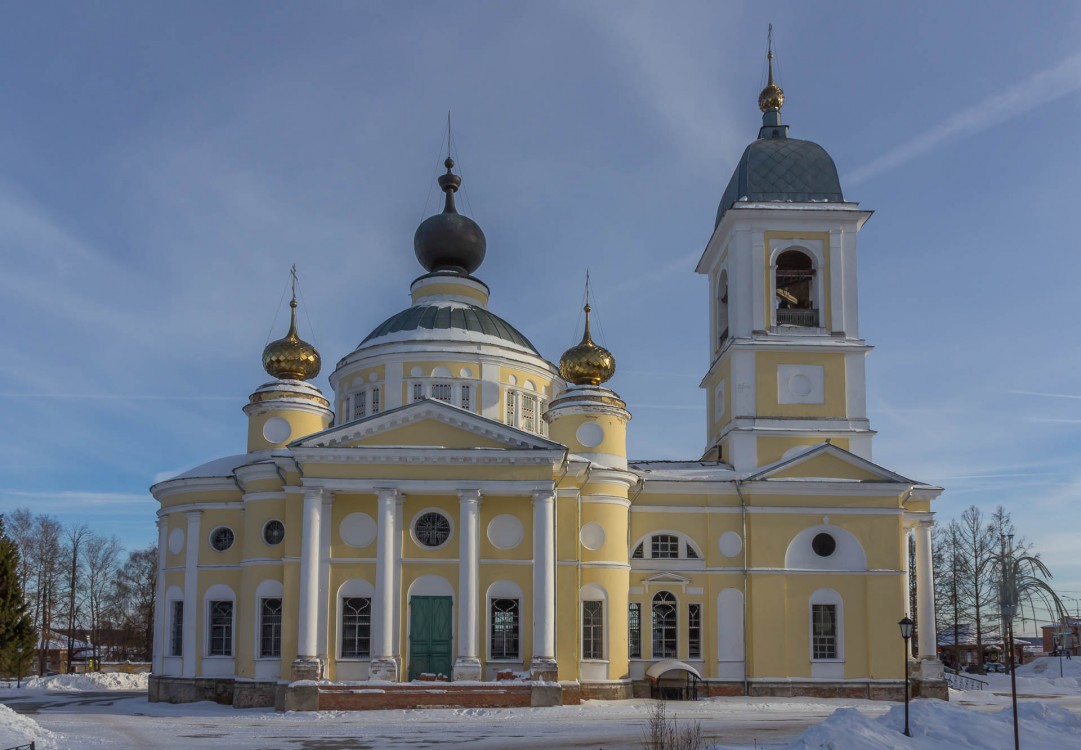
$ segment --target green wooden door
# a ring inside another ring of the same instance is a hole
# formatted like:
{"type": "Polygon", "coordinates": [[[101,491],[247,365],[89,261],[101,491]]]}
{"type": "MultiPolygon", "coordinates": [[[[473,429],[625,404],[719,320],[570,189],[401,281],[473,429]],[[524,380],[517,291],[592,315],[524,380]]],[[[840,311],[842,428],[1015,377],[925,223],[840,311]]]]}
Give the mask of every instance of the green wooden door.
{"type": "Polygon", "coordinates": [[[409,680],[418,679],[422,673],[441,674],[449,677],[451,673],[452,629],[453,606],[451,597],[425,596],[412,596],[410,600],[410,635],[409,680]]]}

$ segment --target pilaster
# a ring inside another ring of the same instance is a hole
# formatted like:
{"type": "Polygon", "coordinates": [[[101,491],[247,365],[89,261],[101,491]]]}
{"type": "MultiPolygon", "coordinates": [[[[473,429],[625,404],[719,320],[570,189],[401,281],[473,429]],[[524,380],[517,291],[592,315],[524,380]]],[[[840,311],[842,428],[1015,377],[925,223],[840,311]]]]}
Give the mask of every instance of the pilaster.
{"type": "Polygon", "coordinates": [[[458,652],[451,676],[456,681],[481,679],[481,664],[478,657],[479,567],[479,508],[482,496],[478,489],[459,492],[460,511],[459,526],[459,591],[458,614],[458,652]]]}

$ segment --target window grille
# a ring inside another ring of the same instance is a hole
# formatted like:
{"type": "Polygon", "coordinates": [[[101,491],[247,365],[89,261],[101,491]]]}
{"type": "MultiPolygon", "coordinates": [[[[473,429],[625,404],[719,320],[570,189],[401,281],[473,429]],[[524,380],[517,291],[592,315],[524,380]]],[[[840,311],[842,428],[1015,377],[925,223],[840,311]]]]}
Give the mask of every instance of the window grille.
{"type": "Polygon", "coordinates": [[[677,620],[676,599],[671,593],[661,591],[653,598],[652,609],[652,658],[677,657],[677,620]]]}
{"type": "Polygon", "coordinates": [[[261,600],[260,615],[261,621],[260,657],[281,657],[282,598],[267,598],[261,600]]]}
{"type": "Polygon", "coordinates": [[[447,518],[438,512],[428,512],[418,518],[414,527],[414,532],[417,539],[422,545],[429,547],[438,547],[446,542],[450,534],[450,524],[447,518]]]}
{"type": "Polygon", "coordinates": [[[342,633],[341,654],[342,658],[368,658],[370,654],[371,628],[371,598],[351,597],[342,599],[342,633]]]}
{"type": "Polygon", "coordinates": [[[178,657],[183,655],[183,617],[184,603],[182,600],[172,601],[172,615],[170,631],[170,655],[178,657]]]}
{"type": "Polygon", "coordinates": [[[424,396],[423,391],[423,383],[414,383],[412,387],[412,399],[414,402],[423,399],[424,396]]]}
{"type": "Polygon", "coordinates": [[[651,550],[652,558],[657,559],[676,559],[679,555],[679,540],[677,536],[671,535],[660,534],[652,536],[651,543],[651,550]]]}
{"type": "Polygon", "coordinates": [[[644,543],[639,543],[635,548],[632,554],[632,559],[644,559],[644,543]]]}
{"type": "Polygon", "coordinates": [[[491,659],[518,659],[520,655],[519,646],[519,601],[515,599],[493,599],[491,605],[491,659]]]}
{"type": "Polygon", "coordinates": [[[462,385],[460,389],[460,404],[463,409],[471,411],[471,395],[472,385],[462,385]]]}
{"type": "Polygon", "coordinates": [[[701,604],[688,604],[688,658],[696,659],[701,657],[701,604]]]}
{"type": "Polygon", "coordinates": [[[376,415],[380,410],[380,387],[373,387],[371,390],[371,413],[376,415]]]}
{"type": "Polygon", "coordinates": [[[532,396],[521,396],[522,429],[532,432],[536,432],[536,398],[532,396]]]}
{"type": "Polygon", "coordinates": [[[448,383],[433,383],[431,386],[431,392],[432,398],[449,403],[452,401],[452,385],[448,383]]]}
{"type": "Polygon", "coordinates": [[[603,602],[594,600],[582,601],[582,624],[583,632],[582,659],[604,659],[603,642],[603,602]]]}
{"type": "Polygon", "coordinates": [[[816,604],[812,606],[812,659],[837,659],[837,620],[836,605],[816,604]]]}
{"type": "Polygon", "coordinates": [[[363,391],[353,394],[353,419],[359,419],[365,417],[367,414],[367,393],[363,391]]]}
{"type": "Polygon", "coordinates": [[[641,658],[641,603],[630,603],[628,609],[628,656],[631,658],[641,658]]]}
{"type": "Polygon", "coordinates": [[[516,427],[517,395],[515,392],[507,390],[505,396],[505,405],[506,409],[505,420],[506,424],[516,427]]]}
{"type": "Polygon", "coordinates": [[[209,656],[232,656],[233,605],[233,601],[209,601],[209,656]]]}

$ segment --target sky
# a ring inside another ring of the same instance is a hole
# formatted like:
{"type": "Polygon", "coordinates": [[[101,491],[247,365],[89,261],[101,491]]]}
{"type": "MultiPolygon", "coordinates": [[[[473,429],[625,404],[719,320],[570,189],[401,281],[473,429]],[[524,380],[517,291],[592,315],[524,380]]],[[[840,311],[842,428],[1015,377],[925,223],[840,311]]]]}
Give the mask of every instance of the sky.
{"type": "Polygon", "coordinates": [[[323,352],[322,389],[333,366],[383,320],[409,304],[408,285],[421,271],[412,251],[412,232],[436,210],[447,114],[450,110],[463,189],[459,206],[485,229],[489,252],[477,274],[492,288],[491,306],[553,360],[580,338],[582,285],[588,269],[595,298],[595,334],[618,358],[612,386],[630,404],[632,458],[698,458],[705,446],[704,376],[709,359],[707,287],[693,269],[712,232],[717,204],[743,149],[758,134],[767,24],[774,24],[776,66],[792,136],[821,143],[838,165],[845,198],[876,212],[859,236],[860,332],[872,346],[866,382],[876,462],[908,477],[947,488],[935,510],[946,521],[974,503],[988,513],[1001,503],[1051,568],[1060,591],[1081,599],[1081,351],[1070,279],[1081,278],[1081,238],[1074,218],[1080,153],[1071,130],[1081,118],[1081,3],[544,2],[380,3],[157,2],[8,4],[0,33],[0,296],[6,325],[0,344],[0,512],[23,506],[116,535],[132,550],[155,542],[152,482],[213,458],[244,451],[246,397],[264,380],[260,351],[286,331],[288,268],[296,263],[301,283],[301,334],[323,352]]]}

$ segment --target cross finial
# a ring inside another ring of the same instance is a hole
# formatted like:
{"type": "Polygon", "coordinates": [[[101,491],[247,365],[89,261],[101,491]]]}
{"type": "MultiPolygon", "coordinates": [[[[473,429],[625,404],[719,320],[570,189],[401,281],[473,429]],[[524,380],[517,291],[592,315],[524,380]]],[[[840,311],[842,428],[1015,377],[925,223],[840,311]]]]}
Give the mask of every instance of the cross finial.
{"type": "Polygon", "coordinates": [[[297,275],[296,266],[297,265],[293,264],[290,271],[291,279],[292,301],[295,307],[296,300],[297,280],[297,275]]]}

